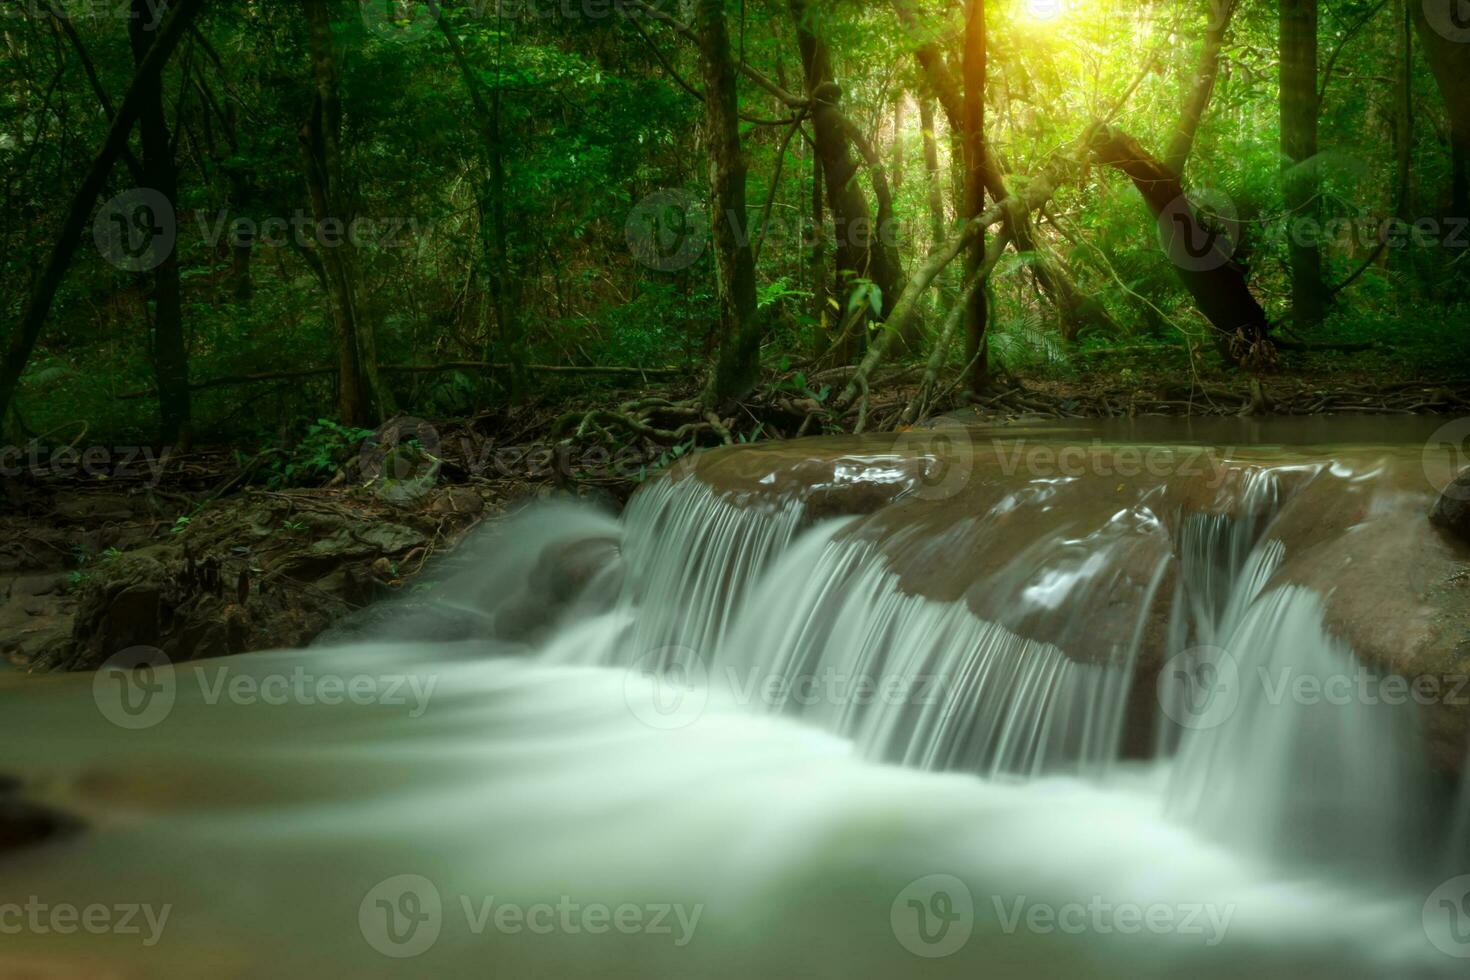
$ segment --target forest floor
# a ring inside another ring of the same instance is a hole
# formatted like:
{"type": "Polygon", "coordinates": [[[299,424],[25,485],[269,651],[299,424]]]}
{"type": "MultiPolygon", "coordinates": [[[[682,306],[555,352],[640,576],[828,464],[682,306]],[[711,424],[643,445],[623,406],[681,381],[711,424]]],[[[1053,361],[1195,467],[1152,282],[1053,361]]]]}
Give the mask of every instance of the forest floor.
{"type": "MultiPolygon", "coordinates": [[[[263,486],[258,461],[223,449],[170,456],[156,474],[143,467],[100,475],[33,473],[0,482],[0,579],[0,658],[18,670],[90,669],[130,646],[155,646],[174,658],[307,645],[334,622],[371,602],[412,593],[461,542],[528,500],[569,493],[618,509],[642,481],[695,446],[851,430],[860,411],[867,431],[896,428],[918,385],[914,369],[897,368],[875,379],[867,405],[834,414],[823,391],[844,383],[847,369],[766,388],[713,425],[689,422],[692,386],[588,393],[573,412],[564,399],[471,418],[414,424],[412,450],[388,443],[352,456],[312,486],[263,486]],[[642,430],[618,426],[619,416],[635,419],[642,430]]],[[[1062,418],[1282,414],[1470,414],[1470,384],[1376,380],[1363,374],[1215,379],[1205,383],[1164,373],[1142,378],[1131,372],[1093,380],[1021,382],[1003,378],[981,398],[937,391],[934,405],[958,417],[996,422],[1062,418]]]]}

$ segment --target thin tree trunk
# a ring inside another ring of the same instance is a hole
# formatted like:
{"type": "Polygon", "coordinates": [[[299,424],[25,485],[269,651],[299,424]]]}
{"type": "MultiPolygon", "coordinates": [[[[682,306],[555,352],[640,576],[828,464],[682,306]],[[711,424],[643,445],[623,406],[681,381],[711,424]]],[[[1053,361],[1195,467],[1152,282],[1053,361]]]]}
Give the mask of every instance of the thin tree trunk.
{"type": "Polygon", "coordinates": [[[719,351],[703,397],[707,407],[716,411],[748,393],[758,381],[760,336],[756,307],[755,277],[746,210],[746,164],[740,142],[736,72],[731,53],[723,0],[697,0],[696,25],[701,48],[706,114],[706,139],[711,160],[711,228],[717,277],[719,351]]]}
{"type": "Polygon", "coordinates": [[[903,131],[905,121],[906,93],[900,92],[894,104],[894,133],[890,171],[891,185],[894,191],[899,190],[903,184],[905,161],[903,131]]]}
{"type": "Polygon", "coordinates": [[[1395,214],[1401,220],[1408,221],[1414,122],[1413,91],[1413,28],[1406,0],[1396,0],[1395,9],[1399,43],[1396,78],[1395,148],[1396,156],[1395,214]]]}
{"type": "Polygon", "coordinates": [[[812,356],[818,356],[824,352],[828,343],[827,328],[829,317],[829,275],[826,260],[826,243],[823,192],[823,166],[820,158],[814,151],[812,155],[811,246],[809,259],[812,299],[811,314],[815,331],[812,341],[812,356]]]}
{"type": "Polygon", "coordinates": [[[1180,121],[1165,155],[1165,164],[1182,178],[1184,174],[1200,123],[1211,100],[1218,76],[1220,57],[1230,24],[1238,5],[1238,0],[1208,0],[1210,22],[1207,26],[1198,69],[1183,108],[1180,121]]]}
{"type": "Polygon", "coordinates": [[[71,202],[46,265],[39,275],[20,320],[11,330],[4,361],[0,366],[0,420],[9,415],[17,387],[66,272],[92,216],[92,209],[143,108],[148,84],[160,77],[163,69],[189,24],[203,6],[204,0],[177,0],[157,32],[154,42],[122,100],[102,145],[71,202]]]}
{"type": "Polygon", "coordinates": [[[362,320],[358,307],[354,249],[349,232],[354,217],[345,183],[340,141],[342,121],[339,78],[327,0],[305,0],[315,88],[310,116],[301,131],[307,185],[318,229],[339,229],[336,240],[320,249],[328,286],[328,303],[338,347],[338,411],[344,424],[367,427],[379,424],[387,410],[378,379],[374,336],[371,326],[362,320]]]}
{"type": "MultiPolygon", "coordinates": [[[[518,365],[524,358],[517,304],[512,294],[505,201],[506,179],[500,121],[501,113],[501,87],[497,83],[491,90],[488,105],[481,90],[483,83],[468,59],[456,33],[457,29],[446,16],[438,16],[437,20],[471,100],[490,170],[489,186],[481,189],[481,237],[484,263],[489,266],[489,289],[499,328],[502,358],[518,365]]],[[[515,370],[517,384],[521,373],[515,370]]]]}
{"type": "Polygon", "coordinates": [[[1318,122],[1320,106],[1317,87],[1318,33],[1318,0],[1280,0],[1280,105],[1285,201],[1292,232],[1288,237],[1294,320],[1299,329],[1309,329],[1322,321],[1324,304],[1320,246],[1310,229],[1319,211],[1316,200],[1320,182],[1315,176],[1315,162],[1309,162],[1318,154],[1318,122]]]}
{"type": "MultiPolygon", "coordinates": [[[[183,332],[180,275],[177,247],[171,246],[153,272],[154,317],[152,347],[155,376],[158,388],[161,420],[160,443],[184,448],[188,446],[191,408],[187,351],[183,332]]],[[[145,185],[160,194],[176,212],[179,181],[164,107],[162,74],[145,81],[139,123],[142,151],[142,165],[145,185]]],[[[136,64],[142,65],[155,38],[154,0],[132,0],[132,18],[129,25],[130,43],[136,64]]]]}
{"type": "Polygon", "coordinates": [[[920,98],[920,108],[930,221],[932,244],[937,245],[944,240],[948,222],[945,208],[933,97],[926,95],[920,98]]]}
{"type": "MultiPolygon", "coordinates": [[[[963,61],[963,135],[965,150],[965,217],[971,218],[984,212],[988,165],[985,135],[985,100],[987,62],[984,0],[968,0],[963,61]]],[[[972,296],[967,307],[965,360],[972,365],[969,385],[970,391],[979,392],[989,385],[989,370],[987,344],[988,314],[988,297],[985,289],[980,289],[972,296]]],[[[983,227],[971,246],[965,269],[965,281],[975,280],[986,260],[985,233],[983,227]]]]}

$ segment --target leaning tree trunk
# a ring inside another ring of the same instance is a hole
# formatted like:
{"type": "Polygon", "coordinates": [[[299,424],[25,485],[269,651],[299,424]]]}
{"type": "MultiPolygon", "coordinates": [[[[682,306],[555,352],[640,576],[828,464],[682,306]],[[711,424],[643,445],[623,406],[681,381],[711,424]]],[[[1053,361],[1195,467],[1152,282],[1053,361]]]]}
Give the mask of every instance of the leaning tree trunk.
{"type": "Polygon", "coordinates": [[[747,394],[758,382],[760,337],[756,306],[755,276],[746,209],[746,165],[740,141],[735,65],[732,60],[723,0],[698,0],[695,13],[702,57],[707,143],[711,161],[711,228],[717,279],[719,351],[703,397],[707,408],[719,409],[747,394]]]}
{"type": "MultiPolygon", "coordinates": [[[[160,443],[184,447],[188,445],[191,402],[187,353],[183,329],[178,249],[171,245],[153,272],[154,317],[152,351],[161,412],[160,443]]],[[[178,177],[163,99],[162,74],[144,81],[139,124],[141,137],[143,181],[147,187],[161,195],[172,209],[177,210],[178,177]]],[[[155,0],[132,0],[132,18],[129,25],[131,48],[137,65],[142,66],[156,35],[155,0]]]]}
{"type": "Polygon", "coordinates": [[[1087,145],[1100,163],[1114,167],[1130,177],[1159,225],[1165,248],[1180,280],[1196,301],[1197,307],[1214,329],[1218,348],[1231,361],[1250,366],[1264,366],[1274,360],[1266,313],[1250,291],[1241,268],[1233,259],[1234,242],[1229,233],[1204,218],[1186,195],[1176,172],[1150,154],[1134,138],[1110,127],[1099,127],[1086,138],[1087,145]]]}
{"type": "Polygon", "coordinates": [[[188,26],[201,9],[205,0],[177,0],[165,19],[114,116],[105,139],[70,204],[47,263],[39,275],[19,322],[12,328],[0,374],[0,420],[8,419],[19,383],[63,279],[91,217],[92,209],[116,160],[125,151],[128,138],[144,107],[147,83],[158,78],[188,26]]]}
{"type": "MultiPolygon", "coordinates": [[[[1318,212],[1317,194],[1320,181],[1315,176],[1314,158],[1318,151],[1318,121],[1320,106],[1317,86],[1318,30],[1317,0],[1280,0],[1280,106],[1285,200],[1289,222],[1306,228],[1318,212]]],[[[1315,236],[1294,232],[1288,235],[1293,315],[1297,328],[1309,328],[1321,322],[1324,310],[1324,291],[1321,280],[1321,252],[1315,236]]]]}
{"type": "Polygon", "coordinates": [[[1210,21],[1207,26],[1198,68],[1182,111],[1180,120],[1165,156],[1166,165],[1182,178],[1201,122],[1212,97],[1218,76],[1221,55],[1230,24],[1238,5],[1238,0],[1208,0],[1210,21]]]}
{"type": "Polygon", "coordinates": [[[307,0],[306,5],[315,90],[310,115],[301,132],[307,187],[318,229],[341,228],[340,240],[320,249],[327,282],[328,303],[338,349],[338,412],[345,424],[363,427],[379,424],[387,408],[379,385],[374,337],[371,326],[359,316],[354,249],[350,233],[353,216],[346,189],[340,140],[342,120],[338,71],[327,0],[307,0]]]}

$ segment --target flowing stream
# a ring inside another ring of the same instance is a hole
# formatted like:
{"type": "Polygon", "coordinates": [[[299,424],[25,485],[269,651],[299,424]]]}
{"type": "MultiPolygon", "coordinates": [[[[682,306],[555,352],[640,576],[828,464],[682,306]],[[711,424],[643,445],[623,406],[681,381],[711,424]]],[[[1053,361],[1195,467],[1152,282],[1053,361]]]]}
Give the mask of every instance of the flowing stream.
{"type": "MultiPolygon", "coordinates": [[[[1155,487],[1083,524],[1070,520],[1067,479],[1013,479],[986,509],[933,523],[924,511],[821,517],[790,496],[726,494],[693,477],[652,481],[618,518],[574,504],[541,504],[506,523],[427,598],[377,612],[343,645],[97,674],[0,681],[7,761],[31,797],[82,819],[77,836],[5,856],[0,864],[0,977],[628,976],[1465,976],[1470,944],[1470,798],[1426,765],[1414,705],[1282,697],[1274,678],[1332,678],[1354,670],[1354,652],[1328,629],[1323,593],[1279,577],[1289,553],[1278,519],[1306,478],[1296,458],[1248,468],[1227,511],[1171,512],[1155,487]],[[941,575],[954,588],[916,588],[908,575],[941,575]]],[[[1371,466],[1343,478],[1372,482],[1371,466]]]]}

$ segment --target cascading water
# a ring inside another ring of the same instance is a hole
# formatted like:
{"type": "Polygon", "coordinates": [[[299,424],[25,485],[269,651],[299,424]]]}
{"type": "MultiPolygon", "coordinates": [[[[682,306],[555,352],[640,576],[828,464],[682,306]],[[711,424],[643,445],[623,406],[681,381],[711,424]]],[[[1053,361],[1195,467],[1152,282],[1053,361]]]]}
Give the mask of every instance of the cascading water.
{"type": "MultiPolygon", "coordinates": [[[[994,481],[985,507],[933,507],[900,491],[877,511],[835,516],[792,495],[717,490],[689,473],[643,487],[619,521],[567,504],[530,510],[487,541],[483,555],[418,604],[378,612],[351,644],[177,666],[163,676],[175,695],[166,720],[121,734],[67,683],[0,695],[17,733],[16,770],[92,825],[79,840],[10,856],[0,899],[171,903],[173,939],[141,952],[113,936],[77,953],[22,933],[0,966],[92,976],[102,963],[125,977],[207,967],[246,976],[442,974],[487,966],[515,975],[892,976],[926,965],[954,975],[1457,975],[1460,919],[1442,919],[1431,888],[1468,856],[1427,819],[1434,793],[1418,752],[1417,718],[1402,706],[1293,697],[1303,677],[1324,687],[1361,669],[1330,631],[1322,594],[1282,580],[1288,503],[1322,468],[1256,466],[1238,480],[1229,510],[1189,509],[1162,483],[1132,492],[1070,478],[994,481]],[[423,704],[243,705],[210,680],[213,669],[260,684],[291,671],[406,678],[423,704]],[[525,927],[540,907],[664,909],[673,931],[597,929],[559,912],[545,933],[525,927]],[[433,922],[433,938],[411,948],[373,924],[380,908],[419,942],[418,922],[433,922]],[[498,902],[530,915],[516,928],[487,913],[498,902]],[[407,875],[420,885],[382,897],[407,875]],[[196,874],[211,859],[229,874],[196,874]]],[[[876,456],[857,477],[899,481],[891,458],[876,456]]]]}

